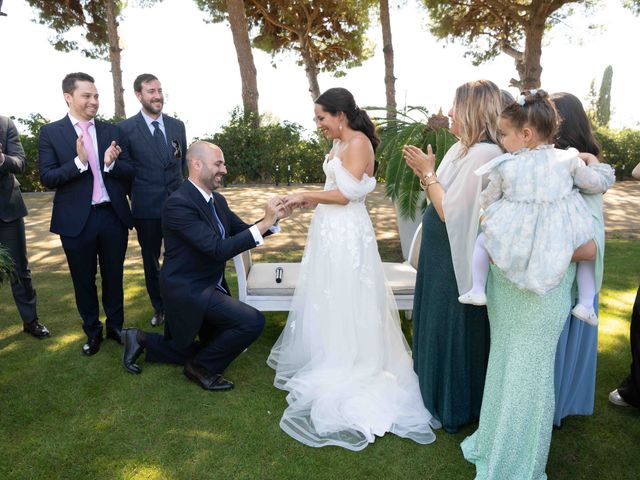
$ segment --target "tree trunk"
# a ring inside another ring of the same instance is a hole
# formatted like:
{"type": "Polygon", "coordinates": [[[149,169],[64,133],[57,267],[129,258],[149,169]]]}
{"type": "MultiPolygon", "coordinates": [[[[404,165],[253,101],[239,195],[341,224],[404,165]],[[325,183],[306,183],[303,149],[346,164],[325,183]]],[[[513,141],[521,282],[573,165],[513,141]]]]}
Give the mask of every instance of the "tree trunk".
{"type": "Polygon", "coordinates": [[[534,16],[526,33],[525,47],[523,57],[522,67],[518,70],[520,75],[521,90],[527,90],[540,87],[542,68],[540,63],[542,52],[542,41],[545,29],[545,22],[546,18],[539,18],[534,16]]]}
{"type": "Polygon", "coordinates": [[[389,10],[389,0],[380,0],[380,20],[382,29],[383,43],[383,49],[385,65],[385,76],[384,78],[385,84],[387,115],[387,120],[392,120],[396,118],[396,114],[397,106],[395,96],[394,56],[392,43],[392,39],[389,10]]]}
{"type": "Polygon", "coordinates": [[[309,85],[309,90],[313,103],[320,95],[320,89],[318,81],[318,68],[309,51],[306,40],[302,37],[300,39],[300,53],[303,60],[305,71],[309,85]]]}
{"type": "Polygon", "coordinates": [[[243,0],[226,0],[228,16],[238,60],[241,78],[242,88],[242,97],[245,116],[250,113],[253,114],[252,121],[253,128],[258,128],[260,120],[259,115],[258,100],[259,96],[257,84],[257,72],[253,58],[248,29],[248,24],[243,0]]]}
{"type": "Polygon", "coordinates": [[[112,78],[113,82],[114,102],[114,112],[115,116],[123,119],[126,118],[124,98],[123,92],[121,62],[121,49],[119,45],[118,25],[117,21],[115,0],[108,0],[106,4],[107,16],[107,29],[109,44],[109,57],[111,65],[112,78]]]}

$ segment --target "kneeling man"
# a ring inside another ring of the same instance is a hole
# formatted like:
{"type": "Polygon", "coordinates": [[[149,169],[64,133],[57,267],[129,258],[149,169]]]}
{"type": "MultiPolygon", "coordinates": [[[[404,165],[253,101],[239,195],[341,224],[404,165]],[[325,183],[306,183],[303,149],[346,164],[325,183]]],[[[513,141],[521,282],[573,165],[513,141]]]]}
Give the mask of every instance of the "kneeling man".
{"type": "Polygon", "coordinates": [[[124,344],[123,365],[127,371],[137,374],[142,371],[135,362],[145,349],[147,361],[179,364],[184,365],[184,375],[205,389],[217,391],[233,389],[233,383],[221,376],[226,367],[258,337],[264,328],[264,317],[261,312],[231,297],[224,275],[226,261],[238,254],[263,243],[263,235],[267,235],[286,211],[280,197],[274,197],[266,203],[264,217],[254,225],[248,225],[231,211],[224,197],[215,191],[221,185],[223,176],[227,173],[223,153],[218,146],[199,140],[190,146],[186,155],[189,177],[165,202],[162,212],[162,227],[165,246],[165,254],[160,276],[160,287],[165,306],[165,334],[149,333],[133,328],[123,330],[122,339],[124,344]]]}

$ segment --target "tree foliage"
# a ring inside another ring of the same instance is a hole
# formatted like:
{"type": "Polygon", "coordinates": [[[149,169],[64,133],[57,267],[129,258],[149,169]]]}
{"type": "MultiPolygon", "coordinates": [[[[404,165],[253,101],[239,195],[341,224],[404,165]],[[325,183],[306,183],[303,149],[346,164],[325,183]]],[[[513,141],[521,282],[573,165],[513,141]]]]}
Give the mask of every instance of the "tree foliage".
{"type": "Polygon", "coordinates": [[[520,0],[516,1],[490,0],[477,1],[471,0],[423,0],[431,19],[430,31],[439,39],[458,40],[468,49],[466,55],[471,57],[475,66],[493,58],[502,53],[506,53],[514,59],[519,79],[511,79],[511,85],[522,89],[539,88],[542,69],[540,62],[544,32],[573,13],[573,9],[567,4],[579,3],[589,7],[596,1],[562,0],[520,0]]]}
{"type": "Polygon", "coordinates": [[[295,52],[298,57],[298,64],[304,66],[309,83],[309,90],[314,100],[320,93],[317,77],[320,71],[331,72],[339,76],[344,74],[344,70],[360,65],[373,54],[373,50],[365,35],[370,23],[369,12],[373,0],[301,0],[294,2],[287,0],[246,0],[247,18],[257,33],[253,40],[254,46],[274,55],[284,52],[295,52]]]}
{"type": "Polygon", "coordinates": [[[609,65],[604,71],[597,102],[596,123],[601,126],[606,126],[609,124],[611,113],[611,94],[613,71],[612,66],[609,65]]]}
{"type": "MultiPolygon", "coordinates": [[[[120,65],[120,55],[121,49],[119,45],[118,25],[125,2],[120,0],[27,0],[28,4],[38,12],[37,22],[54,30],[55,35],[49,40],[55,49],[62,52],[79,51],[88,58],[107,60],[111,63],[115,108],[115,115],[119,117],[125,117],[125,111],[122,81],[122,71],[120,65]],[[81,30],[80,36],[86,41],[84,47],[72,37],[77,29],[81,30]]],[[[143,5],[152,5],[156,0],[141,0],[143,5]]]]}

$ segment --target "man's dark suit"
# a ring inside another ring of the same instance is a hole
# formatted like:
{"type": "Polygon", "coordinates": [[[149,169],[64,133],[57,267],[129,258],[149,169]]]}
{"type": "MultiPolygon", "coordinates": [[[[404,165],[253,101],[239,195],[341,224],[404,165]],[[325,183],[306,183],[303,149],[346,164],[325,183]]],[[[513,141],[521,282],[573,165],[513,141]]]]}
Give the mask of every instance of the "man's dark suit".
{"type": "Polygon", "coordinates": [[[37,319],[36,302],[36,293],[32,286],[31,275],[28,264],[24,220],[22,219],[28,214],[20,189],[20,185],[14,174],[24,173],[26,166],[26,158],[16,127],[10,118],[0,115],[0,141],[4,155],[4,161],[0,168],[0,244],[8,248],[14,261],[18,278],[11,286],[14,299],[22,320],[26,324],[37,319]]]}
{"type": "Polygon", "coordinates": [[[60,120],[44,126],[40,129],[39,150],[39,168],[42,185],[55,190],[50,231],[60,235],[73,281],[78,310],[83,320],[83,328],[88,338],[92,339],[102,334],[102,326],[99,320],[99,306],[95,281],[97,257],[99,261],[102,283],[102,299],[108,329],[121,330],[124,321],[122,280],[124,257],[126,253],[128,230],[133,225],[129,204],[126,196],[133,173],[133,168],[128,162],[125,153],[118,157],[109,173],[104,173],[104,153],[114,139],[120,145],[120,135],[116,126],[95,120],[95,129],[97,138],[99,167],[111,203],[92,206],[93,175],[90,168],[81,173],[73,160],[77,156],[76,143],[78,137],[69,117],[65,116],[60,120]]]}
{"type": "Polygon", "coordinates": [[[122,146],[135,170],[131,193],[131,207],[138,238],[142,253],[146,287],[155,312],[164,312],[159,286],[159,261],[162,241],[161,216],[161,208],[167,197],[181,185],[185,171],[186,137],[184,122],[162,114],[166,137],[166,148],[160,150],[141,112],[117,124],[122,133],[123,142],[122,146]]]}
{"type": "Polygon", "coordinates": [[[186,181],[164,204],[162,220],[165,247],[165,254],[160,276],[160,285],[165,304],[166,320],[164,337],[158,334],[146,334],[146,360],[182,364],[195,355],[195,360],[211,374],[221,374],[230,363],[259,336],[264,327],[264,316],[257,310],[234,299],[216,287],[221,277],[223,289],[229,290],[224,279],[225,262],[236,255],[257,246],[249,226],[230,210],[223,196],[214,192],[215,207],[226,232],[224,240],[213,218],[211,209],[200,192],[190,181],[186,181]],[[200,340],[199,344],[194,343],[197,335],[200,340]]]}

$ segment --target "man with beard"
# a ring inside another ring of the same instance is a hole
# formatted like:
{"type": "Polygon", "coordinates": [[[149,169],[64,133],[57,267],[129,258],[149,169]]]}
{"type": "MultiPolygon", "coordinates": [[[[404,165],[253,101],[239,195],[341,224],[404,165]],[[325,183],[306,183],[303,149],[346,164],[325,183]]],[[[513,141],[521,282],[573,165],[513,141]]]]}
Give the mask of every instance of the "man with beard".
{"type": "Polygon", "coordinates": [[[160,285],[166,309],[165,334],[148,333],[132,328],[123,330],[122,337],[124,345],[123,360],[124,369],[136,375],[142,371],[135,362],[146,348],[146,361],[183,364],[185,376],[206,390],[215,391],[230,390],[234,384],[222,376],[226,367],[258,337],[263,329],[265,320],[262,312],[231,297],[224,273],[226,261],[238,254],[263,243],[263,236],[273,231],[275,223],[288,214],[280,197],[273,197],[265,205],[264,217],[253,225],[246,224],[230,210],[224,197],[215,191],[221,185],[223,176],[227,173],[223,153],[216,145],[201,140],[191,145],[186,155],[189,177],[165,202],[162,212],[162,225],[165,244],[165,254],[160,276],[160,285]]]}
{"type": "Polygon", "coordinates": [[[162,232],[160,219],[162,206],[167,197],[181,185],[185,168],[183,154],[186,150],[186,139],[185,126],[183,122],[162,113],[164,98],[161,84],[155,75],[146,73],[138,76],[134,82],[134,91],[142,107],[139,113],[119,123],[119,127],[123,135],[123,149],[128,155],[135,169],[130,196],[135,228],[142,253],[146,287],[154,312],[151,323],[154,327],[164,322],[164,308],[159,286],[159,263],[162,241],[162,232]]]}

